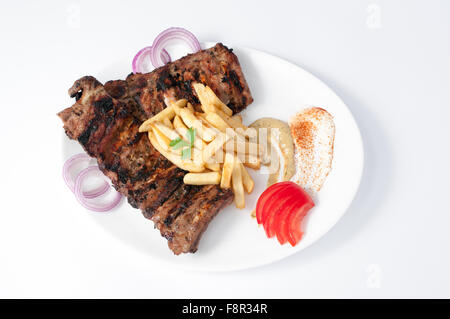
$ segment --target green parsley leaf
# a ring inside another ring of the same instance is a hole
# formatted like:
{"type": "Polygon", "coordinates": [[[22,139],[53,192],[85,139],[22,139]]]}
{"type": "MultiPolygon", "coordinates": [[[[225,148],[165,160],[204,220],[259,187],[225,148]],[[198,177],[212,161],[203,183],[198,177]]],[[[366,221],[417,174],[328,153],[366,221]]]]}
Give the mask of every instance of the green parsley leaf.
{"type": "Polygon", "coordinates": [[[192,128],[189,128],[186,134],[186,137],[188,141],[183,140],[181,137],[176,138],[170,141],[169,145],[175,150],[182,148],[183,148],[182,151],[181,155],[182,159],[191,159],[191,151],[194,144],[196,132],[196,129],[192,128]]]}
{"type": "Polygon", "coordinates": [[[172,147],[174,146],[182,140],[181,137],[178,137],[178,138],[171,140],[169,145],[172,147]]]}
{"type": "Polygon", "coordinates": [[[195,129],[191,127],[191,128],[188,129],[186,137],[190,143],[192,147],[194,144],[195,137],[196,133],[196,129],[195,129]]]}
{"type": "Polygon", "coordinates": [[[179,149],[183,147],[190,146],[190,145],[187,141],[183,140],[178,141],[174,146],[171,147],[175,150],[179,149]]]}
{"type": "Polygon", "coordinates": [[[186,148],[182,150],[181,159],[185,160],[187,159],[191,159],[191,148],[189,147],[190,148],[186,148]]]}

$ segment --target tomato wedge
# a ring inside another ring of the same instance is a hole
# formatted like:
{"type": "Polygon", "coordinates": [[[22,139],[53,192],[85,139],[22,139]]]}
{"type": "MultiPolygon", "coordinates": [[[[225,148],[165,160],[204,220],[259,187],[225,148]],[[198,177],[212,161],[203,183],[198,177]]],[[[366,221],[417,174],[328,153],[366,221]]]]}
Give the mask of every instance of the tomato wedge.
{"type": "Polygon", "coordinates": [[[284,209],[286,204],[290,201],[295,200],[295,194],[291,187],[285,187],[277,193],[272,201],[271,205],[267,204],[267,209],[268,213],[266,219],[262,222],[267,235],[270,239],[276,234],[275,229],[275,225],[279,219],[279,215],[284,209]]]}
{"type": "Polygon", "coordinates": [[[293,185],[289,184],[276,188],[270,195],[270,199],[263,204],[265,205],[261,207],[262,211],[261,218],[261,223],[264,224],[269,216],[270,215],[272,214],[273,210],[278,208],[281,205],[280,200],[284,199],[286,197],[291,195],[295,190],[293,189],[293,185]]]}
{"type": "Polygon", "coordinates": [[[299,197],[301,205],[293,207],[288,217],[287,223],[288,227],[287,236],[288,234],[288,240],[291,245],[294,246],[302,239],[303,233],[301,228],[301,224],[308,211],[315,205],[308,193],[306,193],[299,185],[298,189],[299,193],[299,197]]]}
{"type": "Polygon", "coordinates": [[[302,204],[295,198],[286,203],[286,204],[279,216],[274,226],[276,235],[278,240],[281,245],[285,244],[288,240],[289,236],[289,228],[288,219],[289,215],[296,207],[300,207],[302,204]]]}
{"type": "Polygon", "coordinates": [[[281,182],[271,186],[262,194],[258,200],[256,210],[256,215],[258,224],[263,224],[267,237],[271,238],[276,236],[281,245],[287,242],[294,246],[301,240],[303,233],[301,229],[301,224],[308,211],[314,206],[314,203],[308,194],[298,185],[292,182],[281,182]]]}
{"type": "MultiPolygon", "coordinates": [[[[256,209],[256,217],[258,224],[262,224],[263,222],[263,215],[264,207],[267,201],[271,199],[273,194],[277,192],[278,189],[285,186],[286,185],[288,185],[292,182],[280,182],[282,183],[277,183],[272,185],[269,187],[262,193],[257,202],[256,209]]],[[[267,212],[265,212],[264,217],[265,217],[267,212]]]]}
{"type": "Polygon", "coordinates": [[[294,246],[300,241],[303,235],[303,231],[301,229],[301,224],[303,220],[307,213],[314,205],[313,203],[306,203],[306,204],[302,206],[298,209],[292,212],[291,213],[288,218],[289,231],[289,235],[288,240],[291,245],[294,246]]]}

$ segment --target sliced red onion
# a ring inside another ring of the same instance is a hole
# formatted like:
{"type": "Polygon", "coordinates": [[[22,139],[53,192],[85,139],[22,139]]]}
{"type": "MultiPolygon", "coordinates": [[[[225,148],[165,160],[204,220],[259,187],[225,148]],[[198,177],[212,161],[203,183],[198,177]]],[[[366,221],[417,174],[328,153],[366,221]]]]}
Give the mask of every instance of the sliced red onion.
{"type": "Polygon", "coordinates": [[[150,53],[151,61],[155,68],[163,66],[165,63],[161,58],[162,52],[169,42],[176,41],[182,41],[186,43],[190,48],[193,54],[201,49],[200,44],[196,37],[192,33],[185,29],[177,27],[173,27],[164,31],[157,36],[154,41],[152,46],[153,48],[150,53]]]}
{"type": "Polygon", "coordinates": [[[99,188],[89,191],[83,191],[83,196],[88,199],[91,199],[96,198],[104,194],[109,190],[111,186],[105,181],[99,188]]]}
{"type": "MultiPolygon", "coordinates": [[[[134,74],[139,73],[147,73],[151,71],[154,67],[151,66],[151,58],[150,58],[152,50],[152,46],[148,46],[140,50],[135,56],[132,62],[132,69],[134,74]]],[[[161,60],[164,64],[171,62],[171,58],[169,54],[164,48],[161,52],[160,56],[161,60]]]]}
{"type": "MultiPolygon", "coordinates": [[[[71,157],[64,163],[63,170],[63,178],[66,184],[73,193],[74,191],[74,187],[75,183],[70,173],[73,167],[78,164],[84,162],[88,163],[92,159],[88,155],[84,153],[80,153],[75,155],[71,157]]],[[[107,192],[110,186],[105,180],[104,183],[96,189],[88,191],[84,191],[83,194],[84,197],[89,199],[97,197],[102,195],[107,192]]]]}
{"type": "Polygon", "coordinates": [[[90,166],[80,172],[75,181],[74,192],[77,199],[80,203],[82,205],[86,208],[93,211],[100,212],[105,212],[110,210],[117,206],[121,200],[122,197],[121,194],[113,190],[115,193],[113,199],[109,202],[105,203],[95,202],[86,198],[83,194],[82,187],[84,181],[89,175],[94,174],[101,174],[101,172],[97,166],[90,166]]]}

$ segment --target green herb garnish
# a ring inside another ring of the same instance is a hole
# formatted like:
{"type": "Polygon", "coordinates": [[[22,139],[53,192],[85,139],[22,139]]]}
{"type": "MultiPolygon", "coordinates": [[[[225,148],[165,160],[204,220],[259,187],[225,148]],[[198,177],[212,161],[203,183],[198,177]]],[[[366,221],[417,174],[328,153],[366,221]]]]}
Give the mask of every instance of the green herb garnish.
{"type": "Polygon", "coordinates": [[[182,150],[182,154],[181,157],[183,160],[187,159],[191,159],[191,148],[186,148],[182,150]]]}
{"type": "Polygon", "coordinates": [[[183,159],[190,159],[191,157],[191,151],[194,145],[195,137],[196,133],[196,129],[192,128],[188,129],[186,136],[187,141],[183,140],[181,137],[171,140],[169,145],[175,150],[182,148],[181,157],[183,159]]]}
{"type": "Polygon", "coordinates": [[[181,137],[178,137],[178,138],[171,140],[169,145],[172,147],[179,143],[181,141],[182,141],[181,137]]]}

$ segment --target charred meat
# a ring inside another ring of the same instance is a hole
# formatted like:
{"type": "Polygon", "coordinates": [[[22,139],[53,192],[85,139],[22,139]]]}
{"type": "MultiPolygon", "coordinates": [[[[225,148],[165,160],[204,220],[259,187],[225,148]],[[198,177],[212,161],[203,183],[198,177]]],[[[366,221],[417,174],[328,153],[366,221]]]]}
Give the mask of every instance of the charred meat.
{"type": "Polygon", "coordinates": [[[191,87],[191,82],[201,82],[211,87],[220,98],[235,112],[239,112],[253,101],[236,56],[222,44],[217,44],[215,47],[192,54],[147,74],[131,74],[124,80],[111,81],[103,85],[93,77],[87,76],[77,80],[69,90],[69,95],[76,99],[76,103],[58,114],[64,124],[64,128],[69,138],[78,140],[88,154],[97,159],[101,171],[110,178],[114,187],[125,196],[133,207],[141,209],[145,217],[150,218],[168,242],[170,248],[175,254],[196,252],[200,238],[214,216],[233,199],[232,191],[222,189],[215,185],[200,186],[186,185],[182,181],[185,172],[172,164],[153,148],[146,135],[137,131],[142,121],[161,111],[165,107],[164,96],[168,95],[177,99],[185,98],[195,105],[199,102],[191,87]]]}

